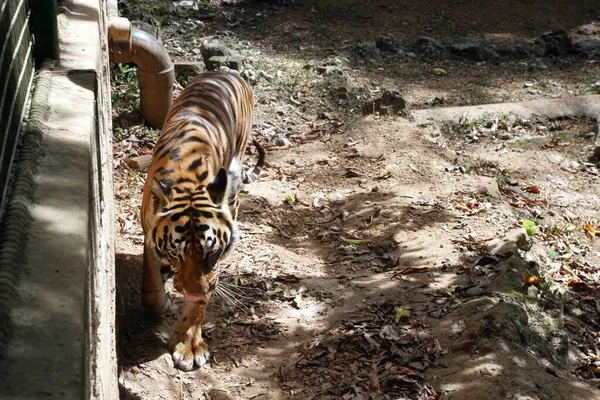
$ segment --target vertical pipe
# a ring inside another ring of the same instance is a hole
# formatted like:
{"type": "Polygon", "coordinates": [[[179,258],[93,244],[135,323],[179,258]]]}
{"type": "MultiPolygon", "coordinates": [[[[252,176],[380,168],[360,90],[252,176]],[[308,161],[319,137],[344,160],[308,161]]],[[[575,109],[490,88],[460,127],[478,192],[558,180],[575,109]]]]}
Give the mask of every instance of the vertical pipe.
{"type": "Polygon", "coordinates": [[[109,49],[111,60],[116,63],[123,63],[134,62],[138,68],[138,84],[140,92],[140,107],[147,124],[160,130],[173,101],[174,67],[169,55],[162,45],[151,35],[143,31],[131,27],[131,23],[126,18],[118,17],[117,0],[107,0],[107,13],[109,20],[108,34],[109,38],[109,49]]]}

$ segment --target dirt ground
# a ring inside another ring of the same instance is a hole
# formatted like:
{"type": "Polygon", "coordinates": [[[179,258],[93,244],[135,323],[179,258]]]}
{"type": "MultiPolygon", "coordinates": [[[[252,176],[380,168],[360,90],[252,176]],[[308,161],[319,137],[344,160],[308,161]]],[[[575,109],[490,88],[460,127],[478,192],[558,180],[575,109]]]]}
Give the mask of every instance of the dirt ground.
{"type": "MultiPolygon", "coordinates": [[[[139,210],[145,173],[127,165],[131,157],[150,153],[158,132],[145,128],[138,112],[135,75],[127,66],[115,67],[113,109],[117,219],[117,267],[120,387],[124,399],[600,399],[600,299],[598,292],[600,248],[594,237],[599,224],[598,168],[588,160],[592,153],[591,120],[527,121],[511,116],[470,121],[463,120],[444,126],[417,124],[399,116],[361,115],[360,106],[386,89],[398,90],[413,108],[425,108],[432,97],[444,100],[436,107],[571,96],[599,92],[600,68],[596,60],[573,58],[542,58],[546,68],[530,69],[533,60],[468,61],[449,58],[436,61],[397,58],[383,54],[355,58],[353,43],[373,41],[387,33],[405,42],[425,35],[444,41],[463,35],[501,39],[532,39],[559,25],[576,34],[578,27],[600,18],[597,2],[525,1],[457,2],[295,0],[283,5],[276,1],[214,2],[190,11],[169,2],[128,2],[120,5],[125,16],[161,26],[162,41],[175,61],[200,62],[201,41],[216,37],[245,56],[256,100],[255,137],[269,149],[268,164],[258,182],[245,186],[240,213],[241,242],[225,264],[220,280],[234,286],[231,299],[214,299],[204,329],[213,360],[203,368],[186,373],[175,369],[165,345],[173,319],[157,320],[142,310],[140,299],[142,244],[139,210]],[[431,74],[433,68],[444,68],[446,75],[431,74]]],[[[254,150],[249,148],[246,165],[254,163],[254,150]]]]}

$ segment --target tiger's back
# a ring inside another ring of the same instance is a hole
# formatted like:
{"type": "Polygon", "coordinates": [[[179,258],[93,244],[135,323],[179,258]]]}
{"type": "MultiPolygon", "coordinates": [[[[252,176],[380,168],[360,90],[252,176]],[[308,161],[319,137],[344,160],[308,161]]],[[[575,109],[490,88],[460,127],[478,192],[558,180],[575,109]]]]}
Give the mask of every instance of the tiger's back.
{"type": "Polygon", "coordinates": [[[203,73],[190,82],[184,89],[174,103],[166,117],[161,135],[154,148],[152,162],[149,168],[143,196],[141,222],[145,224],[145,216],[151,196],[149,181],[155,178],[167,183],[190,181],[201,181],[214,176],[221,167],[229,170],[234,159],[240,163],[233,168],[241,168],[241,162],[251,133],[254,104],[252,90],[244,80],[236,74],[219,71],[203,73]],[[208,163],[204,165],[205,158],[208,163]]]}

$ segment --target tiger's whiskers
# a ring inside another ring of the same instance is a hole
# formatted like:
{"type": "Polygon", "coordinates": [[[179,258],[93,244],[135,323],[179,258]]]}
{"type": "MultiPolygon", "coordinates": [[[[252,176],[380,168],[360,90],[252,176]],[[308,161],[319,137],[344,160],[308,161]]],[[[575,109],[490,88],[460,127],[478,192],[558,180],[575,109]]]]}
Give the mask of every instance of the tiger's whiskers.
{"type": "Polygon", "coordinates": [[[242,296],[240,294],[233,291],[229,288],[221,284],[217,284],[213,292],[219,297],[223,298],[226,302],[228,304],[234,308],[239,308],[246,312],[250,309],[241,301],[237,298],[242,296]]]}

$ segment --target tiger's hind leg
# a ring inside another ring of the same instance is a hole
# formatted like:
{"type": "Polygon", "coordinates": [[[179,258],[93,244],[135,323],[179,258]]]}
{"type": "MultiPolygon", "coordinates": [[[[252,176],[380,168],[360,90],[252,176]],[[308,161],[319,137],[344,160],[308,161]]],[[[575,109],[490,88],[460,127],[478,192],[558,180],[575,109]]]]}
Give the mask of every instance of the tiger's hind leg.
{"type": "Polygon", "coordinates": [[[169,344],[175,366],[180,369],[186,371],[192,370],[195,364],[200,367],[206,364],[210,356],[206,342],[202,338],[202,334],[201,325],[204,319],[208,305],[208,302],[203,303],[185,302],[182,307],[174,332],[169,344]]]}
{"type": "Polygon", "coordinates": [[[144,246],[143,268],[142,287],[141,294],[143,307],[157,315],[161,315],[165,313],[173,313],[177,312],[177,308],[170,298],[166,295],[164,282],[167,276],[161,270],[161,264],[159,259],[155,256],[153,251],[148,249],[144,246]]]}

